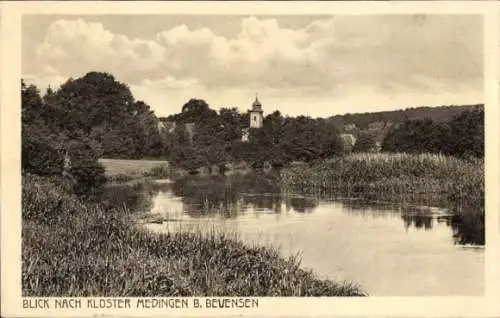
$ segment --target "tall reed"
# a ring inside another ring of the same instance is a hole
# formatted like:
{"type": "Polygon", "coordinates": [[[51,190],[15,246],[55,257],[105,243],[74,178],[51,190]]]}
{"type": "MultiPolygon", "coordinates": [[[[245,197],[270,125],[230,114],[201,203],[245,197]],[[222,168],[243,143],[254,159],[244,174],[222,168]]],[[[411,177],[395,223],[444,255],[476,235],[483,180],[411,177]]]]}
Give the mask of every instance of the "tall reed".
{"type": "Polygon", "coordinates": [[[366,294],[356,285],[348,282],[337,283],[329,280],[320,279],[310,271],[300,268],[300,260],[295,257],[284,258],[276,249],[269,247],[248,246],[231,235],[213,232],[205,236],[201,231],[158,234],[150,233],[132,223],[131,215],[126,208],[107,208],[82,202],[63,191],[55,181],[27,175],[23,181],[22,278],[23,296],[361,296],[366,294]]]}
{"type": "Polygon", "coordinates": [[[481,203],[481,191],[484,191],[484,162],[480,160],[464,160],[453,157],[435,154],[407,154],[399,153],[395,154],[383,153],[379,154],[367,153],[359,153],[341,157],[333,158],[309,167],[301,167],[284,169],[281,174],[281,182],[286,191],[295,191],[325,195],[345,195],[384,199],[401,199],[434,202],[446,200],[461,203],[469,202],[472,190],[474,202],[481,203]]]}
{"type": "Polygon", "coordinates": [[[320,196],[337,197],[341,196],[356,197],[368,200],[393,202],[426,205],[435,205],[447,208],[459,218],[463,225],[473,229],[473,238],[465,241],[476,244],[484,244],[484,159],[464,159],[436,154],[372,153],[359,153],[325,160],[310,167],[293,167],[282,170],[281,175],[281,184],[286,191],[312,194],[320,196]]]}

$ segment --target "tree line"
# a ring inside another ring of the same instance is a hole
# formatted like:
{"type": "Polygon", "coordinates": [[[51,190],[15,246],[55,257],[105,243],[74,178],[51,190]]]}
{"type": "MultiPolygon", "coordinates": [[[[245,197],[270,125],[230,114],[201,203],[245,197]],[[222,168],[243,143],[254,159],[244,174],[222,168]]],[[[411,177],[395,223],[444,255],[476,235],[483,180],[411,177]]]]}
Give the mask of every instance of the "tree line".
{"type": "Polygon", "coordinates": [[[313,119],[305,116],[293,117],[284,117],[277,111],[265,117],[261,129],[249,128],[249,119],[248,114],[242,114],[235,108],[222,108],[218,113],[211,109],[205,101],[193,99],[183,106],[182,112],[164,120],[176,122],[175,129],[167,134],[169,142],[169,158],[172,163],[189,170],[202,166],[219,165],[230,162],[239,162],[244,161],[254,167],[262,167],[266,161],[273,166],[282,166],[293,161],[308,161],[333,155],[341,150],[341,145],[336,128],[329,121],[321,119],[313,119]],[[195,123],[194,133],[191,139],[186,129],[188,123],[195,123]],[[242,141],[242,135],[246,130],[249,141],[242,141]]]}
{"type": "Polygon", "coordinates": [[[158,120],[148,105],[141,101],[136,101],[126,85],[115,80],[113,76],[106,73],[91,72],[80,78],[68,80],[56,90],[49,88],[42,94],[36,86],[21,81],[22,139],[22,172],[48,176],[67,176],[76,192],[84,194],[91,189],[97,188],[105,182],[104,170],[97,160],[102,157],[119,158],[130,158],[157,157],[165,155],[163,144],[165,144],[164,136],[159,133],[157,128],[158,120]]]}
{"type": "Polygon", "coordinates": [[[402,123],[392,128],[383,141],[382,150],[392,152],[423,153],[440,153],[460,157],[484,157],[484,110],[482,106],[478,106],[464,111],[455,116],[449,122],[436,122],[429,118],[416,120],[411,120],[407,119],[402,123]]]}
{"type": "Polygon", "coordinates": [[[445,105],[437,107],[410,107],[403,109],[391,111],[357,113],[353,114],[347,113],[347,114],[331,116],[329,119],[334,122],[337,127],[342,130],[345,127],[349,125],[353,125],[362,130],[368,129],[370,125],[377,122],[388,123],[400,123],[406,120],[418,120],[431,119],[436,122],[441,123],[445,123],[450,121],[456,116],[460,115],[462,112],[472,110],[475,108],[483,106],[480,103],[475,105],[445,105]]]}
{"type": "MultiPolygon", "coordinates": [[[[91,72],[80,78],[68,80],[56,90],[50,88],[42,94],[37,87],[21,82],[22,106],[22,171],[43,175],[60,175],[67,173],[81,185],[82,192],[93,183],[102,184],[105,180],[102,167],[97,162],[98,158],[118,158],[129,159],[152,158],[168,160],[175,166],[190,170],[200,167],[243,161],[255,167],[261,167],[266,162],[277,167],[296,161],[312,162],[319,159],[343,154],[345,149],[339,135],[340,131],[338,121],[331,118],[317,119],[303,116],[293,117],[283,116],[278,110],[266,116],[261,129],[250,129],[248,113],[240,113],[237,108],[221,108],[218,112],[210,108],[209,104],[199,99],[192,99],[182,106],[180,113],[158,119],[147,103],[136,101],[127,85],[118,81],[109,73],[91,72]],[[243,132],[248,132],[249,139],[246,143],[241,140],[243,132]]],[[[484,156],[484,115],[482,106],[476,106],[460,112],[448,121],[425,119],[405,119],[390,126],[384,125],[384,138],[381,146],[382,151],[403,152],[438,152],[460,156],[484,156]]],[[[373,148],[376,139],[368,133],[359,133],[354,151],[366,151],[373,148]]]]}

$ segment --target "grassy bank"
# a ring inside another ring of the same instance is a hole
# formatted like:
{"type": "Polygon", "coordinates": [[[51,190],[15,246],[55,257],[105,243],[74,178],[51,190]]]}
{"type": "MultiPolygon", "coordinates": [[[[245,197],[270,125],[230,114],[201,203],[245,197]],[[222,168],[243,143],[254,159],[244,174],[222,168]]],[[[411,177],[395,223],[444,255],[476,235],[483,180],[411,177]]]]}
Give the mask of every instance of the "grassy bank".
{"type": "Polygon", "coordinates": [[[115,159],[99,159],[99,163],[103,165],[107,179],[111,182],[123,182],[146,177],[167,178],[172,175],[171,167],[167,161],[155,160],[137,160],[115,159]]]}
{"type": "Polygon", "coordinates": [[[461,217],[465,225],[475,229],[475,236],[474,243],[484,244],[484,160],[477,159],[465,160],[453,157],[434,154],[395,154],[383,153],[379,154],[361,153],[330,159],[308,167],[300,167],[284,169],[281,173],[281,180],[283,188],[290,192],[308,193],[324,197],[358,197],[365,200],[439,206],[449,208],[452,212],[461,217]]]}
{"type": "Polygon", "coordinates": [[[443,200],[454,203],[458,206],[473,204],[478,207],[484,207],[484,161],[480,160],[467,161],[452,157],[432,154],[413,155],[409,154],[366,154],[356,154],[330,159],[312,166],[284,169],[281,174],[282,184],[287,191],[294,191],[322,195],[356,196],[372,199],[386,200],[403,199],[416,202],[422,201],[430,203],[443,200]]]}
{"type": "Polygon", "coordinates": [[[166,166],[168,167],[169,165],[168,161],[156,160],[142,160],[114,159],[106,159],[102,158],[104,159],[99,159],[99,163],[103,165],[106,171],[106,174],[111,175],[122,173],[134,175],[135,174],[139,174],[141,175],[145,172],[150,170],[155,167],[166,166]]]}
{"type": "Polygon", "coordinates": [[[210,236],[199,233],[179,233],[157,234],[150,233],[132,224],[127,209],[106,208],[81,201],[67,193],[60,181],[25,175],[23,182],[22,277],[23,296],[223,296],[354,296],[363,295],[362,291],[352,284],[319,279],[314,273],[300,268],[300,262],[296,257],[284,258],[273,248],[246,245],[234,237],[213,232],[210,236]]]}

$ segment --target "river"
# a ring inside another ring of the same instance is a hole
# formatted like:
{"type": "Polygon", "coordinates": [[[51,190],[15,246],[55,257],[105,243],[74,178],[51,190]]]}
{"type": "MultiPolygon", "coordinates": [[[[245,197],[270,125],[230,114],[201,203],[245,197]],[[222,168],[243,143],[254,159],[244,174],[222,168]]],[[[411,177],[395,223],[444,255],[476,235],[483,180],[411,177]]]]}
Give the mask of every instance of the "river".
{"type": "Polygon", "coordinates": [[[403,203],[389,204],[371,203],[350,199],[322,199],[294,194],[282,193],[272,180],[255,178],[234,180],[223,177],[211,178],[188,178],[178,182],[158,181],[133,187],[134,209],[146,215],[162,218],[162,223],[148,223],[145,227],[154,232],[193,230],[202,231],[222,231],[233,234],[250,244],[271,245],[280,249],[284,256],[300,253],[303,267],[313,269],[320,277],[356,282],[372,296],[482,295],[484,291],[484,247],[462,243],[467,235],[446,209],[410,205],[403,203]]]}

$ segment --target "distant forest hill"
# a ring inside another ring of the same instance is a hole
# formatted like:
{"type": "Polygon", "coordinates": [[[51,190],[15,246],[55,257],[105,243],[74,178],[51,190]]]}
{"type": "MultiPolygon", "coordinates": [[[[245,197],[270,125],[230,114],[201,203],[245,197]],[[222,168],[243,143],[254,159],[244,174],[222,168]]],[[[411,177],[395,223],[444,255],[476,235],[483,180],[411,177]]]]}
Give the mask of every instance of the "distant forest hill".
{"type": "Polygon", "coordinates": [[[336,115],[329,118],[339,130],[344,131],[346,127],[353,127],[352,125],[361,130],[369,129],[370,125],[379,122],[394,124],[401,123],[406,120],[419,120],[430,119],[438,123],[445,123],[450,121],[456,116],[465,111],[470,111],[485,106],[482,104],[475,104],[473,105],[447,106],[430,107],[426,106],[409,108],[399,110],[376,112],[356,113],[352,114],[336,115]]]}
{"type": "MultiPolygon", "coordinates": [[[[373,126],[381,123],[390,125],[402,123],[406,120],[420,120],[429,119],[437,123],[445,123],[450,121],[455,117],[465,111],[470,111],[483,108],[485,104],[474,104],[470,105],[427,106],[413,107],[391,111],[356,113],[351,113],[340,115],[336,115],[326,118],[340,131],[365,130],[369,129],[373,126]]],[[[158,117],[160,121],[165,123],[172,122],[180,122],[185,123],[190,122],[194,122],[202,118],[188,118],[182,113],[173,114],[166,117],[158,117]]],[[[216,116],[216,110],[210,110],[210,114],[207,113],[206,115],[216,116]]],[[[244,116],[247,114],[241,114],[244,116]]]]}

